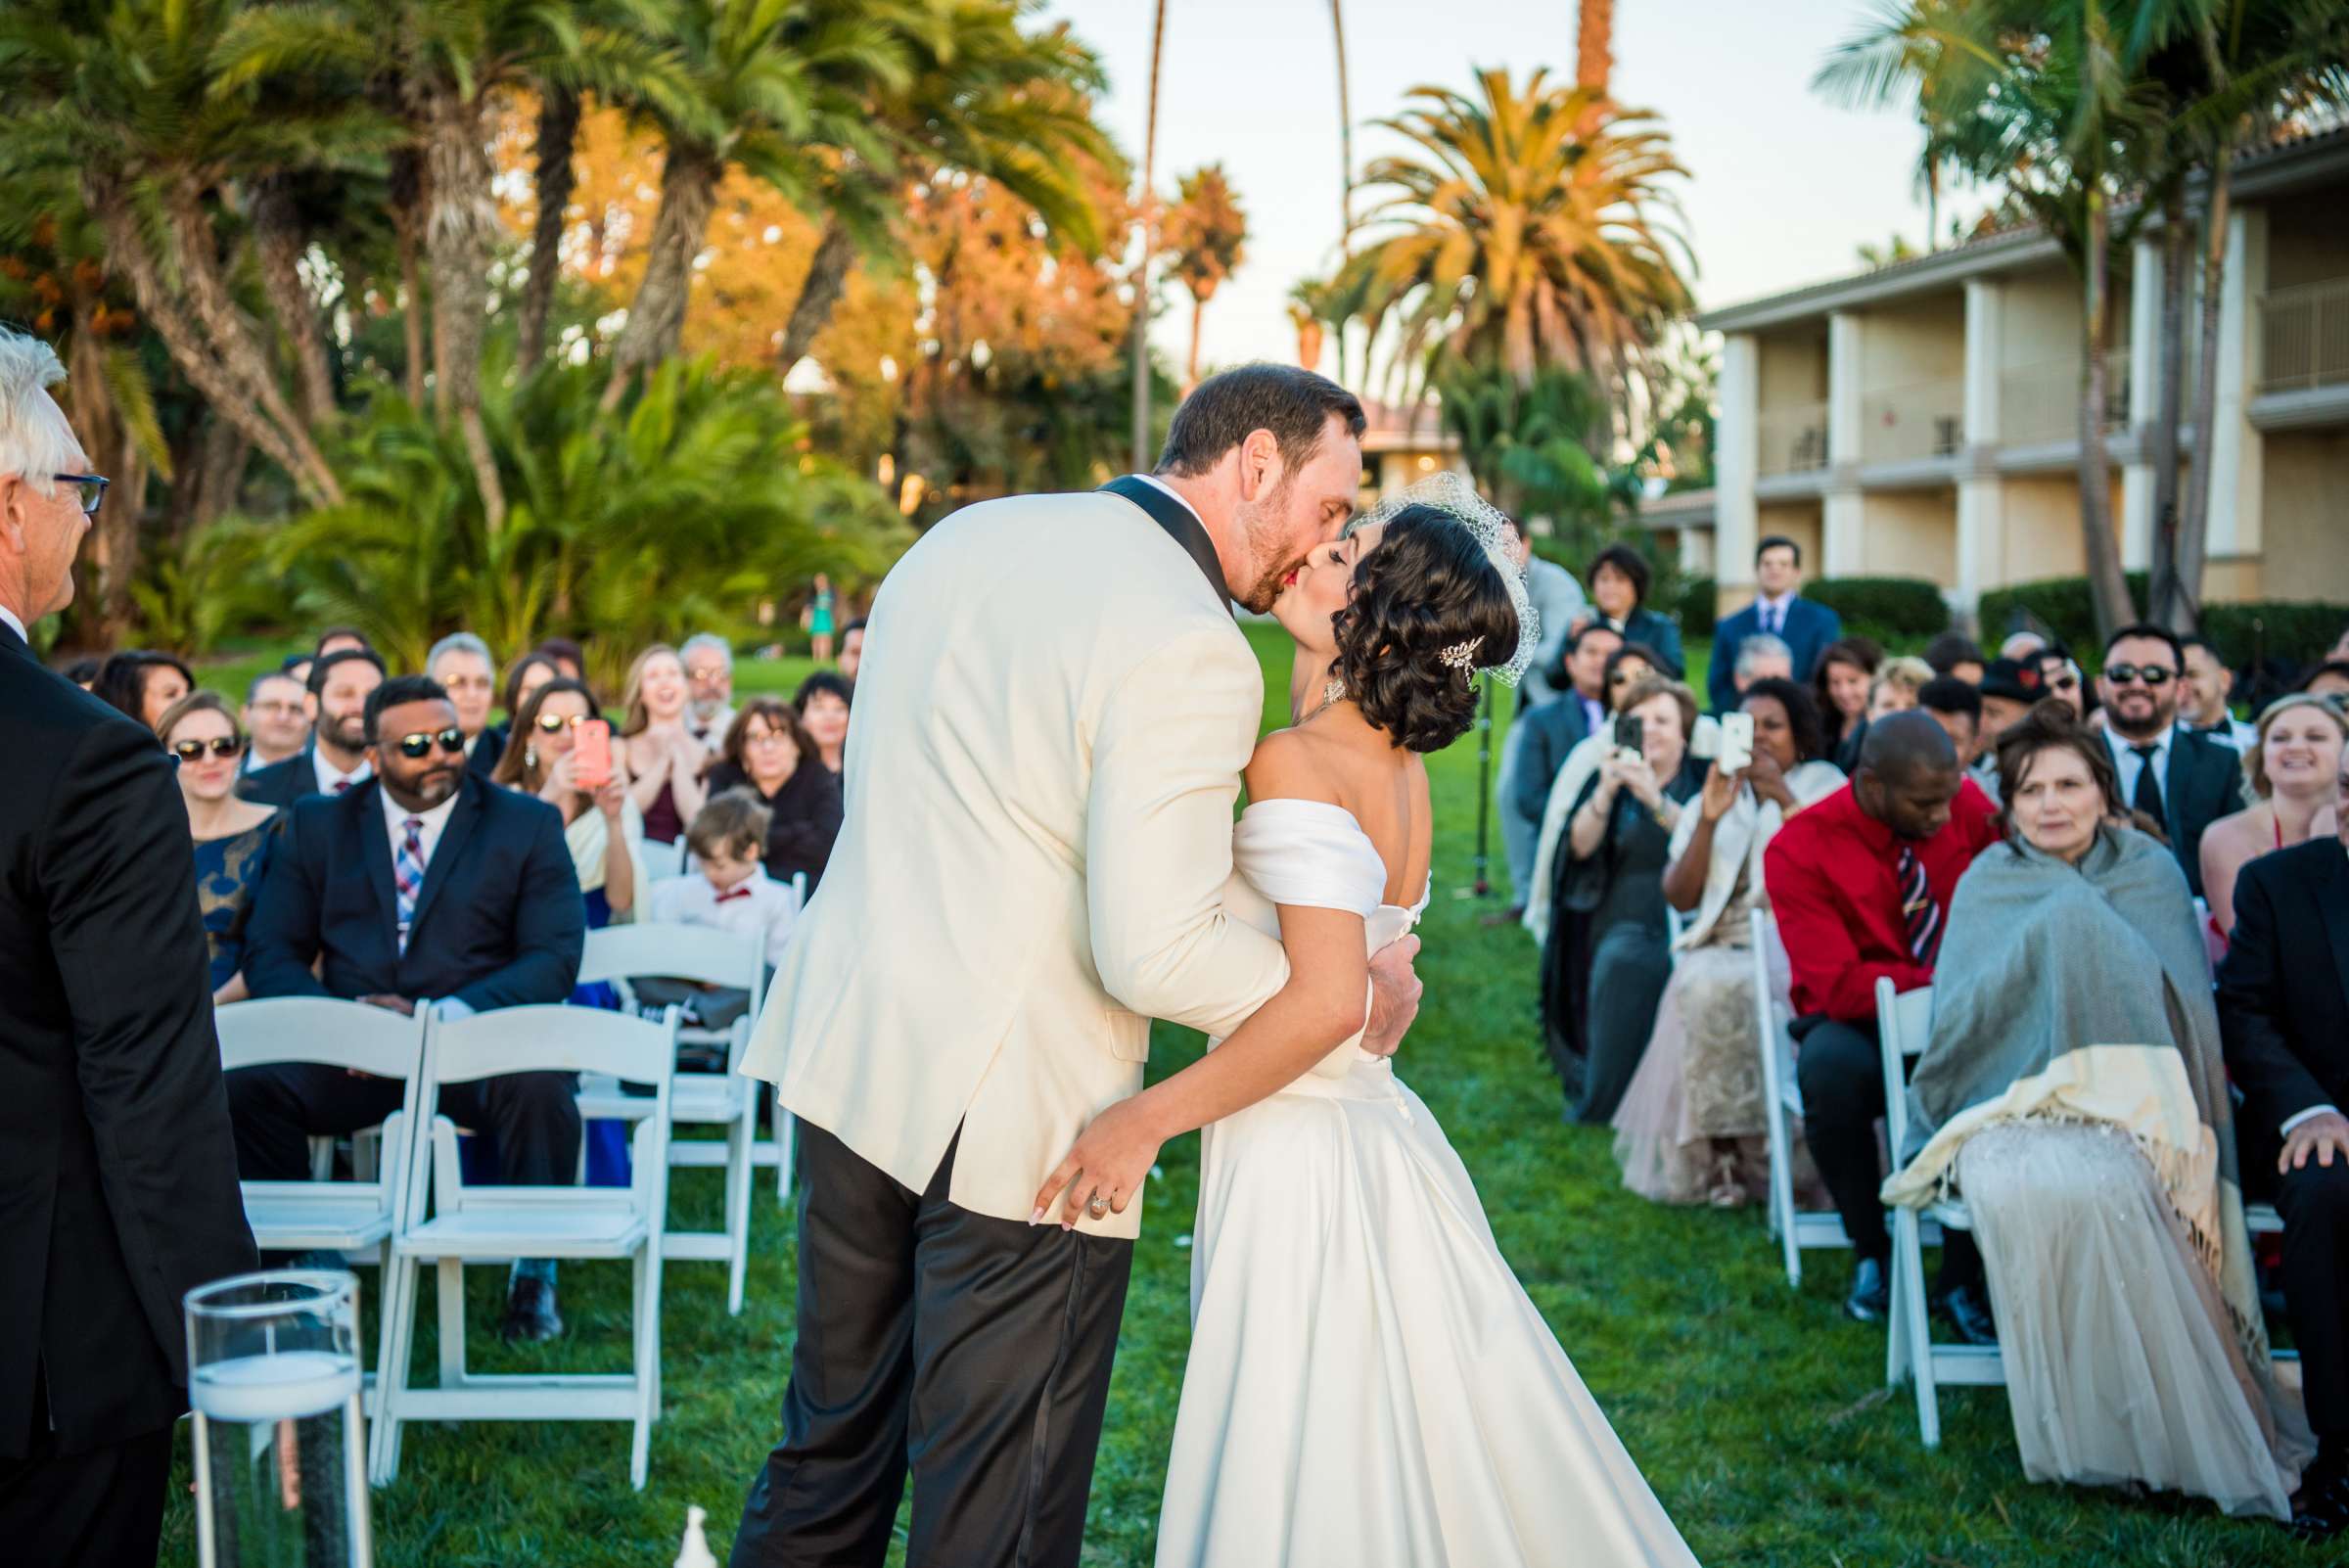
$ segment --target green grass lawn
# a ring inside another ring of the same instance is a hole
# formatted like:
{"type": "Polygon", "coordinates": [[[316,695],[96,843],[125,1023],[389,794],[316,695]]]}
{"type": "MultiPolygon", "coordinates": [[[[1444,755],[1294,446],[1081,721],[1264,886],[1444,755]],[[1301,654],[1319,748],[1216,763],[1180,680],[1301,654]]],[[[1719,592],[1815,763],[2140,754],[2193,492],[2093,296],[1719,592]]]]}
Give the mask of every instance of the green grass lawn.
{"type": "MultiPolygon", "coordinates": [[[[1399,1064],[1442,1121],[1479,1185],[1503,1251],[1701,1560],[1712,1565],[2107,1565],[2183,1568],[2332,1560],[2269,1524],[2230,1522],[2202,1503],[2026,1483],[2021,1473],[2004,1395],[1995,1389],[1945,1392],[1941,1450],[1918,1447],[1911,1396],[1884,1390],[1882,1331],[1844,1321],[1837,1309],[1848,1269],[1839,1254],[1810,1253],[1803,1289],[1790,1292],[1758,1213],[1659,1209],[1621,1190],[1605,1131],[1568,1127],[1537,1042],[1535,954],[1522,931],[1489,923],[1503,899],[1470,899],[1478,750],[1473,735],[1432,761],[1438,822],[1436,897],[1423,929],[1426,1004],[1399,1064]]],[[[708,1508],[721,1561],[749,1480],[772,1440],[792,1332],[793,1226],[766,1184],[756,1199],[750,1300],[740,1319],[725,1315],[721,1265],[670,1264],[664,1288],[665,1415],[653,1438],[651,1486],[639,1496],[626,1485],[627,1430],[617,1423],[420,1425],[406,1433],[400,1481],[373,1499],[378,1560],[392,1568],[544,1565],[666,1568],[691,1502],[708,1508]]],[[[1137,1255],[1088,1523],[1087,1564],[1146,1566],[1187,1340],[1188,1222],[1196,1200],[1196,1139],[1169,1146],[1137,1255]]],[[[619,1368],[626,1353],[625,1268],[567,1264],[562,1298],[572,1333],[558,1347],[507,1350],[492,1335],[503,1270],[473,1270],[469,1358],[480,1370],[619,1368]]],[[[699,1228],[715,1227],[720,1172],[676,1172],[672,1217],[699,1228]]],[[[1161,1025],[1151,1071],[1160,1076],[1191,1060],[1199,1038],[1161,1025]]],[[[1267,666],[1267,714],[1282,702],[1287,659],[1266,627],[1251,629],[1267,666]]],[[[182,1499],[167,1517],[165,1562],[193,1562],[192,1512],[182,1499]]],[[[787,686],[805,666],[743,666],[742,687],[787,686]]],[[[436,1362],[429,1305],[416,1355],[419,1381],[436,1362]]]]}

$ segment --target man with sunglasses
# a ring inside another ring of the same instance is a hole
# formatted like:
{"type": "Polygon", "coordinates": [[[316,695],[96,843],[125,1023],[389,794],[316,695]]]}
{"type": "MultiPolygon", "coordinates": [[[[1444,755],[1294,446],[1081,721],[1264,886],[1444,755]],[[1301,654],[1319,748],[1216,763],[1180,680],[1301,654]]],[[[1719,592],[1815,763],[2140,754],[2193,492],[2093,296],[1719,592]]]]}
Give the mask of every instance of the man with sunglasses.
{"type": "Polygon", "coordinates": [[[66,372],[47,346],[0,327],[0,747],[11,762],[0,774],[0,1548],[19,1563],[150,1563],[156,1561],[177,1415],[187,1408],[183,1292],[253,1267],[221,1088],[206,944],[190,870],[192,842],[171,761],[146,728],[42,667],[28,647],[27,626],[71,601],[73,557],[105,489],[48,391],[66,372]]]}
{"type": "Polygon", "coordinates": [[[2195,897],[2203,896],[2198,846],[2209,823],[2243,807],[2239,755],[2232,748],[2178,723],[2185,655],[2177,635],[2158,625],[2140,623],[2119,628],[2107,641],[2098,688],[2105,719],[2105,739],[2114,759],[2123,801],[2161,826],[2195,897]]]}
{"type": "MultiPolygon", "coordinates": [[[[363,722],[373,776],[340,796],[314,796],[294,805],[248,921],[246,979],[254,997],[327,994],[408,1013],[427,998],[448,1015],[567,999],[576,982],[584,938],[584,910],[559,812],[543,801],[490,784],[468,770],[458,713],[441,686],[424,675],[383,681],[366,699],[363,722]]],[[[240,1172],[246,1180],[299,1180],[308,1174],[307,1137],[372,1127],[399,1106],[402,1085],[309,1063],[232,1071],[226,1078],[240,1172]]],[[[462,1124],[493,1132],[501,1180],[526,1185],[569,1184],[576,1172],[580,1135],[573,1074],[532,1071],[443,1088],[442,1102],[462,1124]]],[[[524,1263],[511,1283],[505,1331],[510,1338],[546,1339],[560,1333],[551,1265],[524,1263]]]]}

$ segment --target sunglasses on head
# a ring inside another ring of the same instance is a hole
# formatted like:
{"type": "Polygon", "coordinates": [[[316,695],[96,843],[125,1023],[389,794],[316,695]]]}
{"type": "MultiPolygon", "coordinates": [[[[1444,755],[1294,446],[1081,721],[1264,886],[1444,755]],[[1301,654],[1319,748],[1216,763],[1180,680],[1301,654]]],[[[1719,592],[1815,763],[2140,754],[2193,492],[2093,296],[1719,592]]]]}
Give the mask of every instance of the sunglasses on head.
{"type": "Polygon", "coordinates": [[[2176,676],[2176,670],[2155,665],[2142,667],[2124,664],[2106,667],[2104,677],[2114,685],[2124,685],[2139,681],[2149,688],[2160,688],[2176,676]]]}
{"type": "Polygon", "coordinates": [[[442,753],[462,755],[464,748],[464,737],[461,728],[453,726],[436,733],[426,732],[411,733],[401,737],[395,743],[397,751],[408,760],[421,760],[430,754],[437,743],[442,753]]]}
{"type": "Polygon", "coordinates": [[[200,760],[207,751],[215,759],[227,760],[242,755],[246,743],[240,738],[233,736],[221,736],[207,741],[193,739],[183,740],[172,744],[169,749],[181,761],[191,763],[200,760]]]}

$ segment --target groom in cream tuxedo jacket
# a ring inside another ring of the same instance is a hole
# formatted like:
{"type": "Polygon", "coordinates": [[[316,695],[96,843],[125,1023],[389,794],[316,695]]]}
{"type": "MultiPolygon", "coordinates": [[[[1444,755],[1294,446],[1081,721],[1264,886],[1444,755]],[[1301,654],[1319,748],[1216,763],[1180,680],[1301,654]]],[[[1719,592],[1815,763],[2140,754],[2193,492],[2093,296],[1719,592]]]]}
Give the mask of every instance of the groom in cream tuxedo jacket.
{"type": "MultiPolygon", "coordinates": [[[[1359,478],[1360,405],[1337,385],[1303,370],[1259,364],[1210,379],[1177,409],[1158,478],[1130,476],[1095,493],[1008,498],[967,508],[935,526],[892,571],[873,604],[845,765],[846,819],[821,888],[796,928],[745,1064],[800,1120],[798,1322],[781,1439],[753,1485],[734,1564],[882,1563],[910,1464],[914,1500],[908,1564],[1076,1564],[1140,1199],[1067,1229],[1029,1222],[1036,1191],[1098,1112],[1141,1089],[1153,1016],[1225,1036],[1287,981],[1280,945],[1222,912],[1234,803],[1262,717],[1262,676],[1229,601],[1267,607],[1291,570],[1350,517],[1359,478]]],[[[1405,957],[1385,966],[1372,1023],[1391,1049],[1417,994],[1405,957]]]]}

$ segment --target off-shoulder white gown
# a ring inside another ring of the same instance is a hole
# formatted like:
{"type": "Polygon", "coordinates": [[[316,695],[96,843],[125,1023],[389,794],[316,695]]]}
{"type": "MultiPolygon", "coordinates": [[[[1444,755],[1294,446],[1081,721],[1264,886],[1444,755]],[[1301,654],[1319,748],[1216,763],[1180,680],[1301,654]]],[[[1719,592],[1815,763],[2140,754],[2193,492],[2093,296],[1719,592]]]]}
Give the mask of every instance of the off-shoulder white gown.
{"type": "MultiPolygon", "coordinates": [[[[1205,1130],[1193,1264],[1193,1334],[1159,1526],[1157,1568],[1488,1568],[1561,1563],[1607,1568],[1695,1561],[1499,1252],[1470,1177],[1422,1101],[1378,1058],[1349,1041],[1289,1087],[1205,1130]]],[[[1275,903],[1356,910],[1372,951],[1409,931],[1425,908],[1383,903],[1387,869],[1352,814],[1325,803],[1273,800],[1251,805],[1236,827],[1231,912],[1276,935],[1275,903]]]]}

